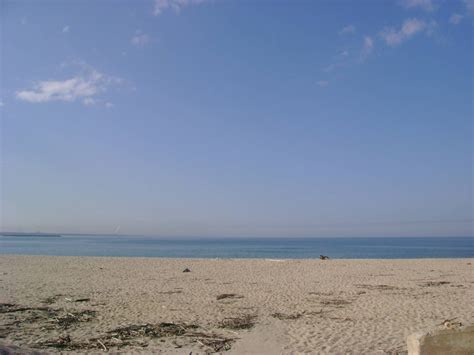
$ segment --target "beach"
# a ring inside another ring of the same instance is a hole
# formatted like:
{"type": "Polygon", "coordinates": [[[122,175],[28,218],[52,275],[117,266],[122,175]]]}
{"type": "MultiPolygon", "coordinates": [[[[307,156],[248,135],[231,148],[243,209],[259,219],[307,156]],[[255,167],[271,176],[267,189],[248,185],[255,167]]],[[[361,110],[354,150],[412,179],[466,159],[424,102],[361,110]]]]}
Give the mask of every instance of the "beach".
{"type": "Polygon", "coordinates": [[[158,258],[35,256],[1,255],[0,263],[0,343],[39,351],[76,353],[109,351],[116,352],[193,354],[219,352],[234,354],[289,354],[304,353],[333,354],[348,353],[361,354],[406,353],[406,336],[414,332],[437,328],[446,320],[466,325],[474,323],[472,300],[474,296],[473,259],[393,259],[312,260],[244,259],[182,259],[158,258]]]}

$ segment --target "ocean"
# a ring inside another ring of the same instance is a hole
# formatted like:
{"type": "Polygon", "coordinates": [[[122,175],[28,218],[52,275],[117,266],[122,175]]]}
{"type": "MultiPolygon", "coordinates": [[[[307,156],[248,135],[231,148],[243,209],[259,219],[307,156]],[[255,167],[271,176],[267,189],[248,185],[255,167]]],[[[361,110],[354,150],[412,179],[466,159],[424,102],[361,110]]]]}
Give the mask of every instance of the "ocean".
{"type": "Polygon", "coordinates": [[[331,258],[364,259],[398,259],[421,258],[474,258],[474,237],[443,237],[363,238],[211,238],[167,239],[154,237],[132,236],[62,235],[61,237],[31,236],[0,236],[0,254],[48,255],[67,256],[109,256],[142,257],[199,258],[264,258],[287,259],[319,258],[321,254],[331,258]]]}

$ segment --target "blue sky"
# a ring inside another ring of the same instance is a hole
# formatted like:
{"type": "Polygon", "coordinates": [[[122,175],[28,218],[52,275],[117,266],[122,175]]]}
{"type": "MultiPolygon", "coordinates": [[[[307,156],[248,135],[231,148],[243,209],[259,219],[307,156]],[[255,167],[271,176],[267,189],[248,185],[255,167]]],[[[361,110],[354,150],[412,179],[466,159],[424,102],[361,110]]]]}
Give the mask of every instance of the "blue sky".
{"type": "Polygon", "coordinates": [[[1,229],[21,231],[144,234],[172,236],[473,236],[472,126],[473,108],[473,1],[421,0],[379,1],[257,1],[220,0],[64,1],[1,1],[1,77],[0,81],[1,147],[1,229]]]}

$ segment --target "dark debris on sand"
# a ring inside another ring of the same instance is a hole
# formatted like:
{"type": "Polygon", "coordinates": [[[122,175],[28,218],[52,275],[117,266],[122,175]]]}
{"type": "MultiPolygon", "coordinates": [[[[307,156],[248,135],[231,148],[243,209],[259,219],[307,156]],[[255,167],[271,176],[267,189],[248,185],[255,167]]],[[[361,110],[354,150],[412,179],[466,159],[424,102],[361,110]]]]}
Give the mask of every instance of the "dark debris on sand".
{"type": "Polygon", "coordinates": [[[352,302],[342,299],[326,299],[328,300],[323,300],[319,302],[324,305],[331,306],[339,307],[350,304],[352,302]]]}
{"type": "Polygon", "coordinates": [[[270,315],[274,318],[276,318],[282,320],[295,320],[300,318],[305,314],[303,313],[285,314],[277,312],[270,315]]]}
{"type": "Polygon", "coordinates": [[[87,322],[92,320],[95,318],[96,312],[91,310],[73,311],[68,312],[64,310],[47,307],[28,307],[12,304],[2,303],[0,306],[0,313],[10,313],[15,314],[20,313],[20,315],[14,315],[14,322],[9,325],[12,325],[38,323],[44,323],[44,329],[51,329],[56,328],[63,329],[67,329],[76,324],[82,322],[87,322]]]}
{"type": "MultiPolygon", "coordinates": [[[[91,350],[107,351],[112,348],[118,349],[128,346],[148,347],[148,339],[159,338],[163,341],[169,339],[178,347],[186,345],[198,344],[203,347],[205,353],[222,352],[230,349],[236,338],[227,337],[200,329],[199,325],[161,322],[157,324],[135,324],[114,329],[95,337],[80,341],[72,339],[69,334],[30,345],[37,349],[54,348],[60,351],[82,351],[87,352],[91,350]]],[[[31,324],[37,324],[43,330],[54,329],[65,331],[84,322],[94,321],[97,312],[92,310],[70,311],[45,307],[28,307],[7,303],[0,303],[0,313],[9,313],[5,316],[15,319],[13,323],[8,324],[0,330],[0,335],[19,330],[27,331],[27,328],[18,328],[19,324],[27,327],[31,324]]],[[[224,327],[235,329],[247,329],[253,326],[253,317],[246,316],[241,318],[230,318],[223,321],[224,327]]]]}
{"type": "Polygon", "coordinates": [[[354,285],[358,288],[363,288],[369,290],[380,290],[384,291],[394,290],[398,290],[399,288],[395,286],[388,285],[382,284],[378,285],[362,284],[356,284],[358,285],[354,285]]]}
{"type": "Polygon", "coordinates": [[[430,281],[420,284],[421,287],[435,287],[450,284],[450,282],[446,281],[430,281]]]}
{"type": "Polygon", "coordinates": [[[234,294],[236,293],[224,293],[226,294],[221,294],[217,296],[216,297],[217,300],[228,299],[239,299],[244,297],[245,296],[234,294]]]}
{"type": "Polygon", "coordinates": [[[80,322],[88,322],[94,319],[96,315],[96,312],[91,310],[83,310],[85,311],[68,312],[64,315],[53,318],[52,323],[58,328],[63,329],[67,329],[76,324],[80,322]]]}
{"type": "Polygon", "coordinates": [[[247,314],[245,315],[240,315],[242,316],[224,318],[220,323],[219,326],[221,328],[231,329],[233,330],[252,329],[256,322],[256,316],[254,315],[247,314]]]}
{"type": "Polygon", "coordinates": [[[122,340],[126,340],[137,337],[149,337],[156,338],[170,336],[180,336],[186,333],[187,329],[195,329],[199,327],[195,325],[184,325],[172,323],[163,323],[156,324],[132,325],[115,329],[106,333],[114,337],[122,340]]]}
{"type": "Polygon", "coordinates": [[[62,350],[85,350],[98,349],[106,351],[112,348],[121,348],[127,346],[134,346],[147,347],[146,338],[170,338],[175,345],[180,338],[180,345],[176,347],[198,343],[206,348],[205,352],[210,353],[230,350],[235,339],[225,337],[211,333],[199,332],[199,326],[195,325],[168,323],[164,323],[153,324],[131,325],[114,329],[99,337],[90,339],[84,342],[73,341],[70,336],[61,337],[36,344],[36,347],[43,348],[54,348],[62,350]]]}

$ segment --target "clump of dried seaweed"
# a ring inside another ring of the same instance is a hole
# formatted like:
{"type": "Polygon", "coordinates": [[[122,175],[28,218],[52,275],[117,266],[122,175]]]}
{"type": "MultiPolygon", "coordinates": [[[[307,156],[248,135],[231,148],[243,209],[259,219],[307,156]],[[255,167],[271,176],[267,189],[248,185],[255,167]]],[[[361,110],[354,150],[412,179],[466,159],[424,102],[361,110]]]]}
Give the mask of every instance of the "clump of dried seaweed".
{"type": "MultiPolygon", "coordinates": [[[[55,348],[61,351],[88,351],[94,349],[105,351],[111,348],[121,348],[127,346],[133,346],[148,347],[147,339],[155,338],[170,339],[176,344],[178,340],[184,344],[190,344],[197,343],[204,347],[205,352],[219,352],[229,350],[235,339],[222,336],[212,333],[199,331],[200,327],[193,324],[183,324],[162,322],[157,324],[138,324],[121,327],[109,331],[101,336],[82,341],[74,340],[68,335],[33,344],[34,348],[55,348]]],[[[19,323],[26,323],[39,322],[43,325],[43,329],[57,329],[66,330],[79,323],[93,320],[97,314],[94,310],[69,311],[44,307],[28,307],[7,303],[0,303],[0,313],[9,313],[22,312],[20,318],[15,320],[11,325],[16,327],[19,323]]],[[[246,329],[254,325],[246,318],[236,318],[229,321],[228,326],[237,329],[246,329]]],[[[6,327],[6,332],[11,328],[6,327]]],[[[0,335],[4,332],[1,328],[0,335]]]]}
{"type": "Polygon", "coordinates": [[[253,327],[255,325],[256,317],[255,315],[245,314],[247,315],[240,315],[242,316],[224,318],[219,324],[219,328],[224,328],[236,330],[249,329],[253,327]]]}
{"type": "Polygon", "coordinates": [[[421,287],[435,287],[450,284],[450,282],[446,281],[430,281],[420,284],[421,287]]]}
{"type": "Polygon", "coordinates": [[[33,310],[46,311],[50,309],[46,307],[29,307],[21,306],[16,304],[4,303],[0,303],[0,314],[3,313],[26,312],[25,311],[33,310]]]}
{"type": "Polygon", "coordinates": [[[231,349],[232,345],[235,340],[231,338],[227,338],[212,334],[200,333],[194,333],[191,335],[196,342],[203,346],[210,348],[213,352],[217,352],[226,351],[231,349]]]}
{"type": "Polygon", "coordinates": [[[270,315],[273,317],[282,320],[295,320],[300,318],[305,314],[303,313],[286,314],[277,312],[270,315]]]}
{"type": "Polygon", "coordinates": [[[189,328],[194,329],[198,327],[194,325],[184,325],[172,323],[166,323],[155,324],[131,325],[124,327],[118,328],[106,333],[118,339],[122,340],[126,340],[137,337],[150,337],[154,338],[174,336],[180,336],[184,335],[189,328]]]}
{"type": "Polygon", "coordinates": [[[69,335],[64,336],[60,336],[59,338],[47,340],[47,341],[35,343],[33,347],[44,348],[54,348],[64,350],[79,350],[90,349],[95,347],[93,344],[77,342],[72,341],[69,335]]]}
{"type": "Polygon", "coordinates": [[[0,306],[0,313],[12,314],[20,313],[20,315],[15,315],[13,323],[7,324],[10,326],[16,326],[19,324],[24,324],[39,323],[43,324],[44,329],[52,329],[57,328],[65,330],[81,322],[87,322],[92,320],[95,318],[96,312],[92,310],[73,311],[69,311],[47,307],[29,307],[12,304],[2,303],[0,306]]]}
{"type": "Polygon", "coordinates": [[[83,310],[85,311],[72,312],[68,312],[64,315],[55,318],[51,321],[57,328],[66,329],[70,328],[71,326],[75,325],[80,322],[86,322],[90,321],[95,318],[96,312],[91,310],[83,310]]]}

